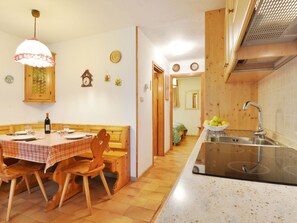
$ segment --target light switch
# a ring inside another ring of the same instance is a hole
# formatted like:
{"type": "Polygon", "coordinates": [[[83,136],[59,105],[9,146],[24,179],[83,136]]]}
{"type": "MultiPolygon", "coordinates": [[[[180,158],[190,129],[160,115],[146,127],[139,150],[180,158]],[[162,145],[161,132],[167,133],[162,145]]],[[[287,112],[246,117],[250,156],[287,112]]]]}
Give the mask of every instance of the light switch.
{"type": "Polygon", "coordinates": [[[140,97],[140,102],[143,102],[144,101],[144,97],[140,97]]]}

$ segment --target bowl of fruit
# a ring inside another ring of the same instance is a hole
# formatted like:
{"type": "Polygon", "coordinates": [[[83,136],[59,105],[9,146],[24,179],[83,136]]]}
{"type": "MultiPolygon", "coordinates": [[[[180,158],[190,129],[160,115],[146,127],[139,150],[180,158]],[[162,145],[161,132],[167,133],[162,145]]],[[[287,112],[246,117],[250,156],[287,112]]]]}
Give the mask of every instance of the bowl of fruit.
{"type": "Polygon", "coordinates": [[[205,128],[211,131],[222,131],[228,127],[229,125],[229,123],[225,120],[224,120],[217,116],[215,116],[210,120],[205,120],[204,124],[203,125],[205,128]]]}

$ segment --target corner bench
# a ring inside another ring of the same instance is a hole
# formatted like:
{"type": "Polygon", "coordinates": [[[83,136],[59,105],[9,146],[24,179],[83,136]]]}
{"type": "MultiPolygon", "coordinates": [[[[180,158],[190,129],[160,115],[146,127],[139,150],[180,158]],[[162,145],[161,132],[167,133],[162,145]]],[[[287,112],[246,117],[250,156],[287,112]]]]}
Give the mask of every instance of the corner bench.
{"type": "MultiPolygon", "coordinates": [[[[129,183],[130,179],[130,126],[119,126],[97,125],[71,124],[63,123],[52,123],[52,130],[59,130],[63,129],[63,126],[67,126],[72,129],[76,131],[83,132],[98,133],[103,127],[110,135],[110,140],[109,145],[111,151],[103,153],[105,166],[104,172],[115,174],[117,178],[111,192],[115,193],[119,190],[124,186],[129,183]]],[[[43,129],[43,123],[30,123],[26,124],[16,124],[12,125],[0,126],[0,134],[14,133],[16,131],[24,130],[24,126],[28,125],[32,126],[32,129],[43,129]]],[[[92,154],[90,149],[90,152],[78,155],[78,157],[87,158],[93,159],[92,154]]]]}

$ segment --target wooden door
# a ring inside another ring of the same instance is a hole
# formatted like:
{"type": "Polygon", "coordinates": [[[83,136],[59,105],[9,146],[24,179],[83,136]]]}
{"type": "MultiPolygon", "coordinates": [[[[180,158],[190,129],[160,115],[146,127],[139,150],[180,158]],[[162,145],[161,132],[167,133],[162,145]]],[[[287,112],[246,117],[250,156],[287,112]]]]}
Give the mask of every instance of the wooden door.
{"type": "Polygon", "coordinates": [[[163,156],[164,154],[164,71],[159,67],[155,64],[153,64],[153,88],[152,92],[153,108],[153,155],[155,156],[159,155],[163,156]]]}

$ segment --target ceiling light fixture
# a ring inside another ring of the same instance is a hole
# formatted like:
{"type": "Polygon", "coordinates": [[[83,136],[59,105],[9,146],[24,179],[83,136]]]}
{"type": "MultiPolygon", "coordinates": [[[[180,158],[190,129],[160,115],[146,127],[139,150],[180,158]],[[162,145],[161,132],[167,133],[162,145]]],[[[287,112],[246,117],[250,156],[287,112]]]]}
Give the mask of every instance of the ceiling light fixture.
{"type": "Polygon", "coordinates": [[[27,39],[20,44],[16,50],[16,53],[14,58],[16,62],[19,62],[25,65],[27,65],[35,67],[50,67],[54,66],[55,63],[51,53],[47,46],[42,43],[36,39],[36,18],[39,18],[40,14],[41,13],[37,10],[33,9],[31,13],[34,18],[34,37],[31,39],[27,39]]]}

